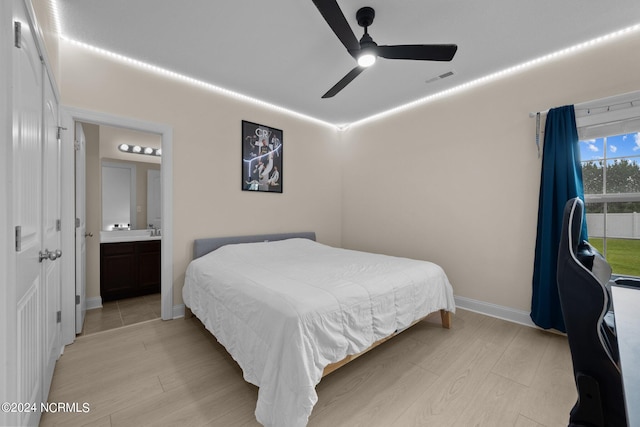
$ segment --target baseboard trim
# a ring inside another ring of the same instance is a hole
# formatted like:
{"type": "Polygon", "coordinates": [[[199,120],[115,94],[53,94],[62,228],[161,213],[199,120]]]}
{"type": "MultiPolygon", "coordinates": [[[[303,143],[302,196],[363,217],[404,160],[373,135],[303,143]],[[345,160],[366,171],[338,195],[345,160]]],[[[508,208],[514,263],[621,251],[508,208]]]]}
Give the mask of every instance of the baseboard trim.
{"type": "MultiPolygon", "coordinates": [[[[538,328],[532,321],[528,312],[473,299],[459,296],[454,296],[456,307],[509,321],[515,323],[531,327],[538,328]]],[[[173,305],[173,319],[181,318],[185,316],[185,304],[173,305]]]]}
{"type": "MultiPolygon", "coordinates": [[[[508,307],[469,298],[458,296],[454,296],[456,307],[512,322],[526,326],[536,328],[540,328],[534,324],[530,317],[530,313],[525,311],[515,309],[508,307]]],[[[185,316],[185,304],[173,305],[173,319],[182,318],[185,316]]]]}
{"type": "Polygon", "coordinates": [[[95,309],[102,308],[102,298],[100,297],[94,297],[92,298],[86,298],[85,303],[86,310],[90,310],[95,309]]]}
{"type": "Polygon", "coordinates": [[[173,319],[181,318],[185,316],[185,306],[184,304],[180,304],[178,305],[174,305],[173,308],[173,319]]]}
{"type": "Polygon", "coordinates": [[[459,296],[454,296],[455,302],[457,307],[489,316],[498,318],[519,324],[531,327],[538,328],[538,326],[534,324],[530,317],[530,313],[525,311],[515,309],[486,302],[459,296]]]}
{"type": "MultiPolygon", "coordinates": [[[[531,327],[538,328],[532,321],[528,312],[473,299],[459,296],[454,296],[456,307],[463,309],[498,318],[531,327]]],[[[182,318],[185,314],[185,304],[173,305],[173,319],[182,318]]]]}

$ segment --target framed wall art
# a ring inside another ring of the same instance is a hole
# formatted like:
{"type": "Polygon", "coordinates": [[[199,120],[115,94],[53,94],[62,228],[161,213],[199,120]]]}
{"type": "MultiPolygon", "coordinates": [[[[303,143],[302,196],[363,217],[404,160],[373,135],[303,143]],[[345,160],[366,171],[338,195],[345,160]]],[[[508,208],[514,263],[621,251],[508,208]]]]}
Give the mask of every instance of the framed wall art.
{"type": "Polygon", "coordinates": [[[282,193],[283,189],[283,130],[242,120],[242,190],[249,191],[282,193]]]}

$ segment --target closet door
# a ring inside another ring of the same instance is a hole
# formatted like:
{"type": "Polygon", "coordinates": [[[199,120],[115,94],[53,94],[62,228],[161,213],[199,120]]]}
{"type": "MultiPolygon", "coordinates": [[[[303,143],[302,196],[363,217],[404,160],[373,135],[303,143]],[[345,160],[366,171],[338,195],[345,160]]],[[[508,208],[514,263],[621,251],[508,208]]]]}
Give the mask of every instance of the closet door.
{"type": "MultiPolygon", "coordinates": [[[[43,397],[43,384],[42,379],[43,355],[42,300],[43,272],[39,257],[43,242],[42,229],[42,120],[43,114],[42,105],[43,89],[42,66],[23,1],[14,0],[14,27],[19,35],[15,40],[12,57],[13,105],[13,149],[12,156],[13,176],[12,195],[13,215],[16,237],[16,328],[16,371],[17,379],[16,402],[40,402],[43,397]]],[[[37,425],[39,412],[22,412],[15,415],[19,425],[37,425]]]]}
{"type": "Polygon", "coordinates": [[[9,415],[9,425],[38,425],[41,416],[40,403],[46,402],[56,361],[61,351],[60,297],[61,277],[60,253],[61,207],[61,156],[58,135],[58,100],[41,58],[31,22],[24,1],[13,0],[13,27],[15,36],[11,55],[12,107],[11,188],[9,202],[12,207],[12,220],[15,232],[15,283],[9,283],[15,311],[15,322],[8,326],[9,341],[12,352],[9,358],[11,381],[14,385],[10,402],[35,405],[31,410],[20,410],[9,415]]]}
{"type": "MultiPolygon", "coordinates": [[[[43,398],[47,397],[56,361],[60,355],[61,345],[61,324],[58,316],[61,309],[61,262],[57,260],[62,256],[61,247],[61,151],[58,127],[58,103],[50,80],[45,70],[43,74],[44,78],[43,127],[42,183],[43,195],[42,211],[43,247],[42,252],[51,254],[41,261],[42,274],[43,356],[43,398]]],[[[74,227],[70,222],[63,224],[67,227],[74,227]]]]}

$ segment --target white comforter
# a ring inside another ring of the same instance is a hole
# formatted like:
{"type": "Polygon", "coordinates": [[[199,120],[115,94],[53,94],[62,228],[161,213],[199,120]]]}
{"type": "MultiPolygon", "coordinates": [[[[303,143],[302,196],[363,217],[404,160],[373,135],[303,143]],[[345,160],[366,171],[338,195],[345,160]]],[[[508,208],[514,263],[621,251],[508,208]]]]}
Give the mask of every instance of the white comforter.
{"type": "Polygon", "coordinates": [[[349,355],[361,352],[377,341],[409,326],[414,321],[438,309],[455,310],[452,288],[443,270],[434,263],[333,248],[305,239],[291,239],[283,241],[230,245],[224,246],[192,262],[187,269],[183,296],[185,303],[213,334],[242,368],[245,380],[259,387],[256,417],[264,426],[285,427],[305,426],[317,399],[315,387],[321,379],[324,367],[349,355]]]}

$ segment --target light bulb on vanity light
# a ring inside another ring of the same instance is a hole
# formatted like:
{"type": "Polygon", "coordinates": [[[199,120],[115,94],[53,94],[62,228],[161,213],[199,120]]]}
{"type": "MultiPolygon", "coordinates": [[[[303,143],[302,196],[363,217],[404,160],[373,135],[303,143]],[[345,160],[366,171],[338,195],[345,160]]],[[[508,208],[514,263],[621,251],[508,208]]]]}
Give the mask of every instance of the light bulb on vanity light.
{"type": "Polygon", "coordinates": [[[123,144],[118,145],[118,149],[123,152],[143,155],[156,156],[161,156],[161,149],[156,149],[151,147],[147,147],[138,145],[130,145],[125,143],[121,143],[123,144]]]}

